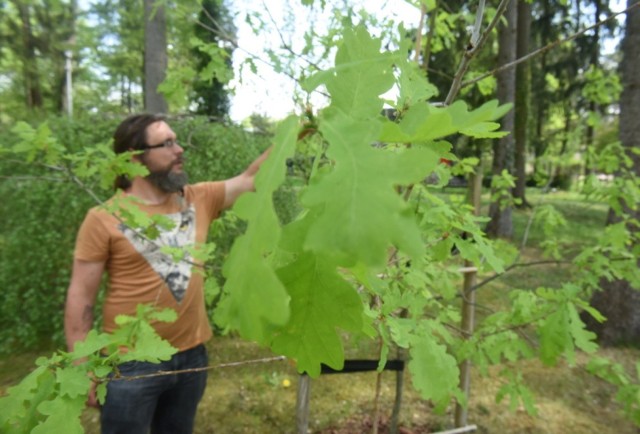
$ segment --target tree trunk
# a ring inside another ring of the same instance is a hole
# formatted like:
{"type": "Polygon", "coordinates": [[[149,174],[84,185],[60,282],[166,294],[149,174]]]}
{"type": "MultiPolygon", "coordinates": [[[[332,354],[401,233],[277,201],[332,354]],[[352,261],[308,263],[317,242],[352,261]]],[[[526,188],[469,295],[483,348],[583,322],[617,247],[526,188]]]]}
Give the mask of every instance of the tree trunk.
{"type": "MultiPolygon", "coordinates": [[[[514,191],[514,198],[520,199],[519,207],[529,207],[526,197],[526,166],[527,132],[530,94],[530,67],[528,62],[523,62],[517,66],[516,71],[515,127],[515,163],[516,185],[514,191]]],[[[525,0],[519,0],[518,4],[517,19],[517,38],[516,57],[520,58],[528,54],[529,50],[530,29],[531,21],[531,5],[525,0]]]]}
{"type": "MultiPolygon", "coordinates": [[[[599,67],[600,41],[600,27],[596,27],[594,30],[591,57],[591,65],[595,67],[599,67]]],[[[590,155],[589,151],[593,146],[595,138],[595,129],[593,125],[589,124],[587,127],[585,142],[585,154],[587,157],[590,155]]],[[[594,0],[595,11],[594,16],[595,22],[599,22],[602,7],[601,4],[601,0],[594,0]]],[[[595,101],[589,101],[589,112],[596,112],[600,110],[595,101]]],[[[587,175],[594,172],[588,159],[585,163],[585,175],[587,175]]]]}
{"type": "MultiPolygon", "coordinates": [[[[540,56],[539,65],[536,69],[536,73],[531,76],[533,90],[532,95],[532,105],[535,106],[535,131],[533,135],[532,142],[534,154],[534,173],[545,172],[545,168],[541,167],[539,163],[539,157],[543,156],[548,146],[547,141],[543,138],[549,102],[549,98],[545,90],[546,82],[545,75],[548,68],[548,52],[543,52],[540,56]]],[[[542,0],[540,5],[541,11],[538,19],[540,28],[538,32],[539,36],[538,48],[544,47],[550,42],[551,34],[551,22],[553,18],[550,5],[548,0],[542,0]]],[[[553,175],[549,172],[549,176],[553,175]]]]}
{"type": "Polygon", "coordinates": [[[26,103],[28,109],[38,109],[43,107],[43,97],[40,82],[40,78],[36,54],[36,43],[31,26],[31,14],[30,5],[26,2],[18,1],[14,0],[14,4],[19,12],[21,23],[22,53],[23,75],[25,91],[26,103]]]}
{"type": "MultiPolygon", "coordinates": [[[[502,120],[502,129],[511,133],[494,142],[493,150],[494,150],[492,169],[493,176],[499,176],[505,168],[509,173],[513,174],[514,140],[513,132],[514,128],[514,113],[512,109],[502,120]]],[[[505,12],[506,25],[501,23],[498,30],[499,45],[498,64],[502,65],[515,61],[516,51],[517,1],[511,1],[505,12]]],[[[487,226],[486,231],[489,236],[510,238],[513,232],[512,221],[512,206],[503,203],[513,193],[509,190],[505,195],[496,199],[491,203],[489,213],[490,220],[487,226]]],[[[497,77],[497,96],[500,103],[515,103],[515,85],[516,73],[513,67],[499,73],[497,77]]]]}
{"type": "Polygon", "coordinates": [[[152,0],[144,0],[144,18],[145,22],[144,51],[144,104],[145,110],[151,113],[166,113],[168,110],[168,105],[163,95],[158,92],[158,86],[164,81],[168,64],[165,9],[163,3],[152,0]]]}
{"type": "MultiPolygon", "coordinates": [[[[625,38],[622,43],[623,58],[621,66],[623,90],[620,101],[620,140],[633,162],[633,170],[636,176],[640,176],[640,156],[632,151],[640,149],[640,80],[640,16],[640,8],[635,8],[627,13],[625,38]]],[[[587,323],[590,329],[596,332],[602,345],[629,344],[640,345],[640,292],[632,287],[627,281],[620,280],[611,282],[605,281],[601,283],[602,292],[596,293],[592,299],[592,305],[609,319],[603,324],[598,324],[590,320],[587,323]]],[[[629,247],[630,251],[638,248],[637,242],[639,229],[637,225],[629,224],[628,229],[633,235],[634,242],[629,247]]],[[[625,211],[633,218],[640,219],[640,210],[632,210],[626,207],[625,211]]],[[[620,219],[610,210],[608,224],[620,219]]],[[[639,0],[628,0],[628,8],[639,0]]]]}
{"type": "Polygon", "coordinates": [[[68,8],[68,17],[69,33],[64,45],[59,49],[60,53],[56,57],[60,56],[60,59],[65,59],[60,62],[60,69],[58,81],[59,90],[58,94],[53,96],[56,98],[56,107],[60,113],[65,113],[71,116],[73,109],[73,100],[72,96],[73,92],[72,80],[73,74],[73,55],[76,42],[76,25],[78,17],[78,7],[77,0],[71,0],[66,7],[68,8]]]}

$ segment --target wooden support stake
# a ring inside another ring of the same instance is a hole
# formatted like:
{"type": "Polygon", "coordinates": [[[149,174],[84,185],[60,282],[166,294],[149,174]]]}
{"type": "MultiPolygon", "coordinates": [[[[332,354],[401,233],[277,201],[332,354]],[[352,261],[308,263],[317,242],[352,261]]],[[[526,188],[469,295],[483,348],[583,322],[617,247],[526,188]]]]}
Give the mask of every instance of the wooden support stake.
{"type": "Polygon", "coordinates": [[[299,378],[297,396],[296,412],[297,432],[299,434],[308,434],[309,417],[309,406],[311,379],[307,374],[301,374],[299,378]]]}
{"type": "MultiPolygon", "coordinates": [[[[476,285],[477,275],[477,270],[470,261],[465,261],[464,268],[465,270],[464,275],[462,309],[462,321],[461,328],[466,334],[467,339],[473,334],[474,328],[474,324],[476,296],[476,292],[471,289],[476,285]]],[[[469,189],[469,202],[474,206],[474,215],[479,215],[480,211],[482,169],[480,165],[475,174],[470,176],[469,189]]],[[[471,364],[469,360],[465,360],[460,365],[460,387],[468,401],[470,393],[470,386],[471,364]]],[[[463,427],[467,426],[468,411],[467,407],[457,402],[455,412],[455,427],[463,427]]]]}
{"type": "MultiPolygon", "coordinates": [[[[476,272],[464,273],[464,283],[462,309],[462,330],[467,333],[467,338],[472,335],[474,327],[475,305],[475,291],[471,290],[476,284],[476,272]]],[[[465,360],[460,365],[460,387],[468,401],[470,389],[470,384],[471,364],[469,360],[465,360]]],[[[468,409],[457,402],[455,412],[455,427],[462,427],[467,425],[468,409]]]]}
{"type": "MultiPolygon", "coordinates": [[[[393,409],[391,417],[389,432],[391,434],[398,434],[400,419],[400,413],[402,404],[404,381],[404,370],[396,370],[396,384],[395,397],[393,409]]],[[[397,351],[398,353],[397,355],[399,360],[406,360],[406,351],[402,348],[398,347],[397,351]]]]}

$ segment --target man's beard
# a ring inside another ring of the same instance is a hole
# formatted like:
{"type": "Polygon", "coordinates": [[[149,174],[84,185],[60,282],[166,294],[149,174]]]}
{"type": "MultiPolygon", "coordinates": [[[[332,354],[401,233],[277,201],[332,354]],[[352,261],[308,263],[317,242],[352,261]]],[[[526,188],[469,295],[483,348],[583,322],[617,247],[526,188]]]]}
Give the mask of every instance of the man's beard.
{"type": "Polygon", "coordinates": [[[168,193],[170,193],[182,191],[183,187],[188,183],[188,176],[185,171],[178,173],[172,171],[174,164],[171,164],[168,168],[154,171],[149,170],[149,174],[144,178],[150,182],[150,183],[162,191],[168,193]]]}

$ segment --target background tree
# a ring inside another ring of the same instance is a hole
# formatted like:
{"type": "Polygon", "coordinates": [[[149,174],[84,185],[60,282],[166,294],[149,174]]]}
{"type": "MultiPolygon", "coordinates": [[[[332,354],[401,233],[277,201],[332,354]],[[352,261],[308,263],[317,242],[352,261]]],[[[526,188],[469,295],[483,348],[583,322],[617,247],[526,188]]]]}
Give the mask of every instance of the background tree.
{"type": "Polygon", "coordinates": [[[144,38],[144,26],[141,18],[144,14],[143,9],[143,3],[137,0],[99,1],[93,4],[90,13],[93,20],[97,21],[95,38],[95,44],[89,46],[93,54],[94,61],[104,69],[105,73],[100,75],[95,82],[99,84],[103,97],[99,105],[102,110],[122,110],[129,113],[143,109],[142,89],[144,68],[143,68],[144,38]]]}
{"type": "MultiPolygon", "coordinates": [[[[534,158],[534,175],[539,184],[565,189],[570,187],[573,180],[577,179],[580,171],[579,164],[573,156],[590,152],[588,125],[593,125],[588,94],[585,90],[595,73],[591,72],[601,56],[602,39],[609,36],[615,27],[616,22],[612,20],[576,38],[573,44],[563,44],[543,53],[531,62],[532,74],[532,87],[531,102],[532,116],[531,146],[534,158]],[[591,121],[583,122],[587,117],[591,121]]],[[[601,3],[599,7],[591,2],[576,2],[572,3],[550,0],[532,3],[532,46],[537,49],[544,47],[551,43],[568,37],[596,23],[603,13],[610,13],[609,7],[601,3]]]]}
{"type": "MultiPolygon", "coordinates": [[[[512,219],[512,207],[510,199],[511,193],[511,187],[506,185],[500,185],[504,172],[508,175],[514,173],[514,137],[512,133],[494,141],[492,171],[493,176],[492,187],[492,200],[489,212],[490,221],[487,226],[486,231],[489,236],[510,238],[513,232],[512,219]]],[[[514,61],[516,57],[518,3],[512,0],[504,13],[506,22],[500,23],[498,29],[499,51],[497,65],[504,65],[514,61]]],[[[509,68],[499,73],[497,79],[497,98],[503,104],[515,102],[516,84],[516,72],[514,68],[509,68]]],[[[515,116],[512,109],[502,120],[502,129],[511,133],[514,129],[515,116]]]]}
{"type": "MultiPolygon", "coordinates": [[[[76,24],[78,17],[76,0],[66,1],[58,0],[46,1],[34,1],[12,0],[0,4],[0,42],[4,48],[0,55],[8,63],[6,76],[14,89],[21,88],[23,110],[30,112],[37,111],[42,114],[46,111],[61,113],[64,108],[65,84],[65,50],[72,50],[77,28],[76,24]]],[[[80,54],[75,50],[74,57],[80,54]]]]}
{"type": "MultiPolygon", "coordinates": [[[[515,146],[515,174],[516,178],[513,192],[514,198],[519,200],[518,206],[523,207],[530,207],[525,196],[527,176],[526,172],[527,154],[527,145],[529,118],[530,80],[530,69],[529,62],[522,62],[516,68],[516,94],[514,111],[515,117],[515,128],[514,132],[515,146]]],[[[517,38],[516,57],[520,59],[529,53],[530,28],[531,24],[531,6],[528,0],[518,0],[517,21],[517,38]]]]}
{"type": "MultiPolygon", "coordinates": [[[[235,46],[228,39],[235,37],[236,29],[228,10],[223,0],[204,0],[198,16],[198,22],[194,28],[195,36],[206,44],[223,45],[225,54],[223,62],[231,72],[232,66],[232,54],[235,46]],[[208,23],[207,28],[198,23],[208,23]]],[[[228,92],[223,81],[214,76],[210,78],[197,78],[194,83],[194,101],[197,106],[196,113],[203,114],[217,118],[224,118],[229,112],[229,101],[228,92]]],[[[212,61],[212,53],[198,47],[192,49],[196,64],[196,71],[201,72],[207,68],[212,61]]]]}
{"type": "Polygon", "coordinates": [[[168,61],[167,50],[167,38],[165,8],[163,1],[153,0],[144,0],[144,106],[146,111],[154,113],[166,113],[168,110],[168,105],[163,95],[158,90],[158,86],[165,80],[168,61]]]}
{"type": "Polygon", "coordinates": [[[12,2],[18,11],[19,21],[10,23],[13,28],[14,34],[19,34],[15,48],[21,54],[26,107],[31,110],[43,107],[43,99],[40,73],[36,56],[37,44],[32,25],[32,7],[29,2],[18,0],[13,0],[12,2]]]}
{"type": "MultiPolygon", "coordinates": [[[[622,45],[623,59],[621,63],[622,82],[624,87],[620,100],[620,140],[630,164],[629,172],[635,176],[634,182],[636,187],[640,176],[640,103],[640,77],[638,73],[640,66],[640,8],[633,8],[627,15],[625,36],[622,45]]],[[[594,294],[591,304],[609,319],[601,324],[590,320],[590,328],[596,332],[601,343],[605,345],[628,344],[640,345],[640,293],[637,288],[638,283],[619,278],[610,281],[602,280],[602,291],[594,294]]],[[[624,197],[619,199],[619,210],[633,217],[626,226],[629,235],[628,246],[630,252],[636,252],[640,246],[639,240],[640,232],[640,212],[637,201],[633,203],[624,197]]],[[[608,219],[608,226],[620,222],[622,216],[611,208],[608,219]]],[[[638,0],[627,0],[628,8],[638,0]]]]}

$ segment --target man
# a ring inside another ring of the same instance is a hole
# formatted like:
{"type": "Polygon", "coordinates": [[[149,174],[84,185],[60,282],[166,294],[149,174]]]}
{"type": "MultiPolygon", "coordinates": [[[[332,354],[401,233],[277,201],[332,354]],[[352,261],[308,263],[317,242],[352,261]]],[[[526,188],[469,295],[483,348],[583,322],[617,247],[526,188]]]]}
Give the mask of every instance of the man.
{"type": "MultiPolygon", "coordinates": [[[[175,223],[173,228],[163,229],[155,240],[149,240],[100,207],[89,210],[78,233],[72,273],[65,310],[65,333],[69,350],[86,337],[93,324],[93,309],[104,270],[109,274],[109,287],[103,306],[103,328],[108,333],[115,329],[115,317],[120,314],[134,315],[138,304],[143,303],[176,310],[178,318],[174,323],[154,323],[155,331],[180,351],[169,361],[158,364],[132,362],[121,365],[120,372],[124,375],[141,375],[160,370],[173,371],[207,366],[208,360],[204,344],[212,335],[205,309],[202,273],[194,272],[190,258],[176,263],[161,251],[161,246],[184,247],[205,242],[209,224],[226,208],[230,207],[241,194],[254,189],[254,178],[268,151],[251,164],[242,174],[224,181],[188,185],[183,166],[183,149],[176,140],[176,135],[161,116],[143,114],[129,117],[120,124],[114,135],[114,152],[141,151],[132,158],[145,166],[150,173],[144,177],[119,177],[115,184],[119,190],[113,198],[130,196],[136,199],[136,206],[150,215],[163,214],[175,223]]],[[[206,383],[206,371],[197,373],[163,376],[143,380],[108,382],[106,402],[101,411],[102,433],[168,433],[175,434],[192,432],[197,405],[203,394],[206,383]]],[[[88,403],[96,407],[95,391],[91,392],[88,403]]]]}

